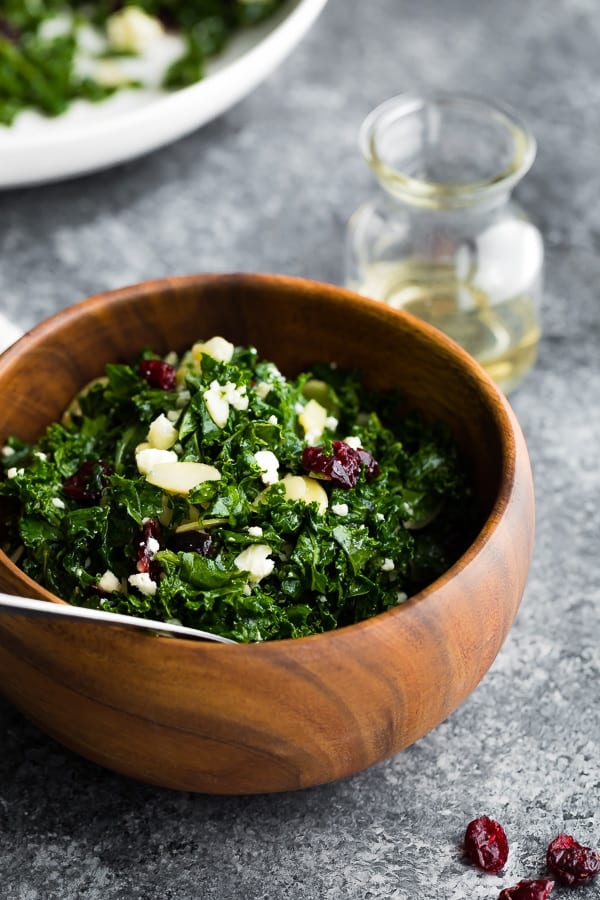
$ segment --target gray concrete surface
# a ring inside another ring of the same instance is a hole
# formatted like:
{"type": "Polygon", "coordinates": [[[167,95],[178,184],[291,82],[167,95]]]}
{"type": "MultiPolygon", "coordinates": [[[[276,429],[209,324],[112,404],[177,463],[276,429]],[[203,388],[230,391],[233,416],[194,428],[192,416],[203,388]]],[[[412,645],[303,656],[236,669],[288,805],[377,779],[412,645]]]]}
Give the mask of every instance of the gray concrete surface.
{"type": "MultiPolygon", "coordinates": [[[[90,293],[155,276],[203,270],[277,271],[340,282],[343,235],[348,214],[372,189],[371,177],[355,146],[361,118],[378,102],[404,89],[436,86],[479,91],[514,104],[529,121],[539,141],[539,156],[517,194],[542,228],[548,252],[542,345],[538,365],[511,399],[529,444],[537,493],[537,541],[530,579],[518,618],[493,667],[471,697],[449,719],[407,751],[343,782],[289,795],[222,799],[160,790],[129,781],[78,758],[40,733],[6,702],[0,701],[0,897],[10,900],[378,900],[486,900],[521,878],[541,876],[546,843],[562,829],[586,843],[600,845],[600,204],[600,10],[594,0],[504,0],[332,0],[304,42],[263,85],[226,115],[175,145],[107,172],[60,184],[0,194],[0,310],[24,328],[90,293]],[[503,821],[511,841],[511,856],[503,876],[483,876],[461,861],[460,843],[466,822],[483,811],[503,821]]],[[[557,888],[552,897],[598,897],[600,883],[572,891],[557,888]]]]}

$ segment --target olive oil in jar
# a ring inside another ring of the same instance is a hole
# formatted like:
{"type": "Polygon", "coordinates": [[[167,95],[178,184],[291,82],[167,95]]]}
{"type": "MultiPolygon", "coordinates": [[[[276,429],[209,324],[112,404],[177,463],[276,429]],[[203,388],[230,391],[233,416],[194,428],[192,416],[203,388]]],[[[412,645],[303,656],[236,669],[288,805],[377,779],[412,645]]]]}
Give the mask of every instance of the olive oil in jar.
{"type": "Polygon", "coordinates": [[[360,148],[381,189],[357,208],[348,223],[345,249],[344,284],[363,294],[415,315],[446,333],[475,358],[507,394],[516,388],[535,362],[540,334],[540,301],[542,288],[544,251],[541,233],[511,193],[535,160],[536,142],[527,126],[514,111],[504,105],[471,95],[434,91],[419,95],[404,94],[386,101],[366,116],[359,134],[360,148]]]}
{"type": "Polygon", "coordinates": [[[438,328],[462,346],[477,360],[504,392],[508,393],[516,387],[535,363],[540,335],[540,328],[536,301],[532,295],[521,293],[498,300],[473,284],[458,279],[454,266],[409,259],[396,262],[376,262],[364,268],[362,282],[348,285],[358,292],[412,314],[438,328]]]}

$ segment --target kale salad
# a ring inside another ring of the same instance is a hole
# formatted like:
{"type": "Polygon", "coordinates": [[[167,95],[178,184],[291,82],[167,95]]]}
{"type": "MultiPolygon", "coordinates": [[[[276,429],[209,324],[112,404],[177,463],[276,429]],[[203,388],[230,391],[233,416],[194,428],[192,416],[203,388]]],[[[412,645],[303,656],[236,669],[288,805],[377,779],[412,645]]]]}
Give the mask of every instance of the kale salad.
{"type": "Polygon", "coordinates": [[[33,446],[11,436],[1,450],[0,495],[7,510],[2,523],[1,548],[32,578],[72,604],[165,621],[176,621],[245,642],[300,637],[354,623],[396,606],[447,570],[474,538],[480,525],[476,500],[463,459],[446,426],[403,411],[398,392],[372,392],[362,387],[360,373],[321,363],[295,378],[285,378],[274,363],[262,359],[254,347],[238,347],[219,336],[195,343],[185,354],[160,357],[148,349],[132,364],[107,364],[105,375],[89,383],[33,446]]]}
{"type": "Polygon", "coordinates": [[[189,86],[205,76],[207,61],[222,51],[233,35],[268,18],[283,4],[284,0],[137,0],[133,3],[109,0],[4,0],[0,5],[0,124],[10,126],[22,110],[33,109],[47,116],[62,115],[75,100],[99,101],[124,88],[161,87],[167,90],[189,86]],[[157,76],[156,66],[147,64],[153,55],[160,64],[157,76]]]}

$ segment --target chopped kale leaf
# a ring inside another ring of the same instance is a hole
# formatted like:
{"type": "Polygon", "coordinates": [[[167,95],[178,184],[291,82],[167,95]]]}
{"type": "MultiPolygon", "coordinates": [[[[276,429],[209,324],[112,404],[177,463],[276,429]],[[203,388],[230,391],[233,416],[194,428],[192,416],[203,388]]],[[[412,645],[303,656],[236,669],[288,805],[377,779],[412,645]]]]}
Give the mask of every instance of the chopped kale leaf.
{"type": "Polygon", "coordinates": [[[260,641],[308,635],[357,622],[398,605],[447,570],[473,540],[481,524],[465,461],[444,424],[429,422],[415,412],[405,416],[398,392],[369,392],[362,387],[360,374],[321,364],[295,378],[285,379],[274,364],[260,359],[254,348],[235,348],[222,338],[213,338],[159,362],[172,377],[162,390],[136,359],[131,365],[113,364],[74,399],[60,422],[52,423],[33,447],[11,436],[3,447],[0,496],[5,507],[2,546],[30,576],[73,604],[182,623],[244,641],[260,641]],[[335,449],[339,465],[353,465],[353,479],[332,479],[328,467],[308,473],[302,462],[306,447],[320,448],[315,459],[329,461],[335,449]]]}

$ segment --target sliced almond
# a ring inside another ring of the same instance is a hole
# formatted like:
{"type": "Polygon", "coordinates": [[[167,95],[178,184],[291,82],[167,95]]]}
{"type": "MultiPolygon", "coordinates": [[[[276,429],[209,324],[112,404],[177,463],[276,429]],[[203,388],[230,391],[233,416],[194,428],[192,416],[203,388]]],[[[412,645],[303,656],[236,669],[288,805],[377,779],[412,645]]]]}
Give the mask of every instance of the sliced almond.
{"type": "Polygon", "coordinates": [[[286,475],[281,481],[284,487],[286,498],[301,501],[308,504],[315,501],[318,505],[322,515],[328,507],[329,501],[327,493],[319,482],[306,476],[286,475]]]}
{"type": "Polygon", "coordinates": [[[305,438],[310,445],[318,442],[322,436],[326,426],[328,415],[327,411],[319,402],[314,399],[310,399],[305,406],[302,412],[299,414],[298,419],[305,432],[305,438]]]}
{"type": "Polygon", "coordinates": [[[147,481],[168,493],[186,495],[200,484],[206,481],[218,481],[221,477],[220,472],[213,466],[202,463],[189,461],[178,461],[176,462],[167,462],[154,466],[146,477],[147,481]]]}
{"type": "Polygon", "coordinates": [[[161,413],[150,425],[147,436],[147,441],[151,447],[163,450],[169,450],[176,442],[178,438],[178,431],[165,415],[161,413]]]}

